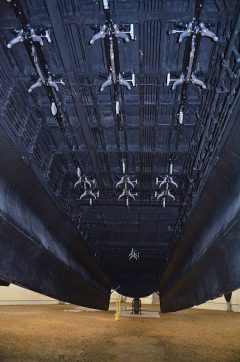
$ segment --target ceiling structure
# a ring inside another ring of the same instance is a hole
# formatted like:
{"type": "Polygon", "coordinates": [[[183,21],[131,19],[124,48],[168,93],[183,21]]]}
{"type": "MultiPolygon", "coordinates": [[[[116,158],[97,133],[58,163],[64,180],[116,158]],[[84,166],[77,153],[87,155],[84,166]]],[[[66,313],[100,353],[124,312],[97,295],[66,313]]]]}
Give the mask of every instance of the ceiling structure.
{"type": "Polygon", "coordinates": [[[214,167],[233,121],[231,117],[239,84],[239,2],[218,0],[116,0],[112,1],[90,0],[14,0],[1,2],[0,28],[1,62],[0,66],[2,127],[15,146],[25,163],[33,172],[64,216],[77,231],[82,243],[96,260],[114,288],[126,295],[141,296],[160,290],[159,281],[171,262],[173,253],[177,249],[190,217],[198,205],[199,198],[214,167]]]}

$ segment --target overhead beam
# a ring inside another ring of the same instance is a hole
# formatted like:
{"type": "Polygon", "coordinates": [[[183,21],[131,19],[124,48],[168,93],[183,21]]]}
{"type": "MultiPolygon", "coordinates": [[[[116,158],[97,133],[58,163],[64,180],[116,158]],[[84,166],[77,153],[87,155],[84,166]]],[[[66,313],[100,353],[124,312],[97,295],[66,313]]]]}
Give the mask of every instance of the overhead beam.
{"type": "Polygon", "coordinates": [[[86,116],[81,97],[79,95],[75,95],[76,91],[72,84],[76,83],[76,74],[74,70],[74,65],[71,58],[69,46],[66,38],[63,20],[59,8],[59,2],[56,0],[45,0],[47,8],[52,24],[52,26],[55,37],[65,71],[69,86],[72,92],[72,96],[82,131],[85,143],[87,148],[99,189],[104,193],[105,199],[107,199],[107,195],[105,191],[104,181],[103,181],[97,159],[92,138],[91,132],[86,116]]]}

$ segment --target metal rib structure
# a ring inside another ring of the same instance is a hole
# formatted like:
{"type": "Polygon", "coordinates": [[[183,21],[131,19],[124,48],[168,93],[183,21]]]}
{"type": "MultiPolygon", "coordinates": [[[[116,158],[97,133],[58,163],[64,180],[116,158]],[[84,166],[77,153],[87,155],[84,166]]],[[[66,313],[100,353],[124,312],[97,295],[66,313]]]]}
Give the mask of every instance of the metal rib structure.
{"type": "Polygon", "coordinates": [[[1,238],[0,247],[0,283],[15,283],[51,296],[77,304],[107,309],[111,288],[117,288],[120,293],[134,297],[142,297],[156,291],[160,294],[161,310],[165,312],[182,309],[229,292],[240,287],[239,202],[239,106],[240,50],[239,46],[240,8],[239,1],[204,0],[130,0],[92,0],[10,0],[1,2],[0,9],[0,141],[1,160],[0,187],[1,238]]]}

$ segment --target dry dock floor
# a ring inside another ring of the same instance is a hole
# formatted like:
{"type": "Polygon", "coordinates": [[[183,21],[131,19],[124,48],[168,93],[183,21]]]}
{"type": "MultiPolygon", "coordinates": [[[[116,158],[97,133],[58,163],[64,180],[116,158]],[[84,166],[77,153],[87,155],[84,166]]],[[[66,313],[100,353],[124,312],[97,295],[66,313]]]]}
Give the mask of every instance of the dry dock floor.
{"type": "MultiPolygon", "coordinates": [[[[168,361],[172,362],[187,361],[225,361],[229,362],[240,361],[240,313],[223,312],[191,309],[171,314],[161,314],[159,318],[133,318],[125,317],[118,321],[114,321],[114,312],[85,311],[66,313],[67,308],[72,310],[76,307],[69,305],[41,305],[39,306],[0,306],[0,361],[8,362],[23,361],[50,361],[115,362],[133,362],[168,361]]],[[[152,310],[153,306],[147,306],[152,310]]]]}

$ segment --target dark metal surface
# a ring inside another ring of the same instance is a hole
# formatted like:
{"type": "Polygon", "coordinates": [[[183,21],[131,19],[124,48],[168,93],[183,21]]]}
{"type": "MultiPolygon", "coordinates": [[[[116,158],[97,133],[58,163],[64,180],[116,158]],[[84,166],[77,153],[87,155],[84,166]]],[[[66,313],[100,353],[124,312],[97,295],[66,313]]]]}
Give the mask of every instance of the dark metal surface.
{"type": "Polygon", "coordinates": [[[10,285],[10,283],[8,282],[6,282],[2,280],[0,280],[0,286],[5,286],[5,287],[10,285]]]}
{"type": "Polygon", "coordinates": [[[239,262],[240,254],[239,240],[240,224],[240,173],[239,166],[240,154],[239,139],[240,135],[239,116],[240,109],[239,96],[239,91],[236,95],[236,107],[231,115],[235,122],[230,134],[208,180],[198,203],[198,207],[193,211],[184,233],[174,254],[165,272],[160,279],[161,303],[161,311],[167,312],[189,307],[195,304],[200,304],[207,300],[215,298],[238,288],[240,284],[240,266],[239,262]]]}
{"type": "MultiPolygon", "coordinates": [[[[210,197],[215,186],[211,188],[207,184],[218,185],[222,176],[217,175],[211,182],[215,167],[225,168],[225,163],[221,163],[220,152],[225,150],[224,142],[235,121],[233,115],[239,101],[237,97],[239,90],[239,2],[216,0],[195,1],[141,0],[119,0],[109,1],[112,23],[123,26],[134,24],[136,39],[127,43],[120,39],[115,44],[118,71],[128,80],[133,72],[136,76],[136,86],[130,89],[120,86],[106,87],[102,93],[99,88],[109,75],[108,40],[97,40],[92,46],[88,43],[96,31],[96,26],[104,25],[107,15],[101,1],[83,0],[22,0],[9,2],[0,0],[0,60],[1,127],[14,144],[30,172],[35,175],[67,222],[98,263],[110,281],[111,286],[126,295],[137,297],[161,290],[163,297],[162,308],[171,311],[230,290],[227,284],[213,292],[212,283],[217,282],[212,276],[198,299],[194,291],[181,301],[183,290],[188,286],[174,286],[176,280],[180,280],[184,269],[187,276],[195,257],[192,253],[188,256],[192,262],[185,261],[187,250],[181,246],[191,241],[199,258],[205,255],[209,263],[208,246],[201,255],[197,238],[185,241],[186,232],[199,232],[197,225],[191,227],[194,212],[201,219],[211,220],[216,211],[210,201],[201,207],[201,198],[210,197]],[[8,50],[6,46],[13,36],[12,31],[22,26],[13,8],[14,2],[22,7],[26,20],[33,28],[42,27],[50,29],[52,43],[45,42],[41,50],[51,73],[61,74],[66,85],[60,85],[56,95],[58,109],[64,123],[64,133],[60,130],[56,119],[51,113],[48,95],[44,87],[37,88],[30,95],[27,91],[37,76],[24,43],[18,43],[8,50]],[[168,71],[174,79],[187,72],[191,48],[191,37],[179,43],[177,34],[168,34],[180,23],[188,24],[193,18],[206,24],[218,37],[218,42],[198,34],[196,38],[196,53],[193,64],[195,73],[206,85],[206,90],[190,82],[172,89],[166,85],[168,71]],[[139,182],[136,188],[139,196],[127,209],[123,201],[118,201],[119,192],[115,187],[121,173],[121,158],[126,157],[128,174],[136,177],[139,182]],[[156,177],[164,177],[168,171],[169,159],[173,160],[173,177],[180,187],[173,191],[176,200],[168,200],[164,209],[154,196],[156,177]],[[77,164],[83,173],[97,180],[100,197],[93,207],[89,207],[89,201],[79,200],[80,190],[73,187],[77,179],[77,164]],[[122,115],[120,124],[115,111],[115,101],[120,98],[122,115]],[[179,109],[184,109],[184,123],[179,125],[179,109]],[[133,247],[139,255],[138,259],[128,258],[133,247]],[[174,304],[173,297],[180,301],[174,304]]],[[[219,262],[214,261],[214,268],[224,270],[219,262]]],[[[231,189],[224,189],[225,194],[234,196],[231,189]]],[[[200,230],[207,233],[207,225],[203,223],[200,230]]],[[[203,275],[205,266],[204,262],[198,272],[203,275]]],[[[41,208],[45,210],[48,206],[40,201],[41,208]]],[[[193,278],[190,290],[197,285],[193,278]]],[[[235,277],[235,287],[240,285],[235,277]]],[[[214,241],[209,236],[209,243],[214,241]]]]}
{"type": "Polygon", "coordinates": [[[110,283],[93,258],[84,247],[80,236],[74,227],[58,208],[39,182],[37,178],[21,158],[2,130],[0,130],[0,167],[2,171],[0,175],[0,257],[0,278],[61,300],[102,309],[108,309],[110,290],[110,283]]]}

